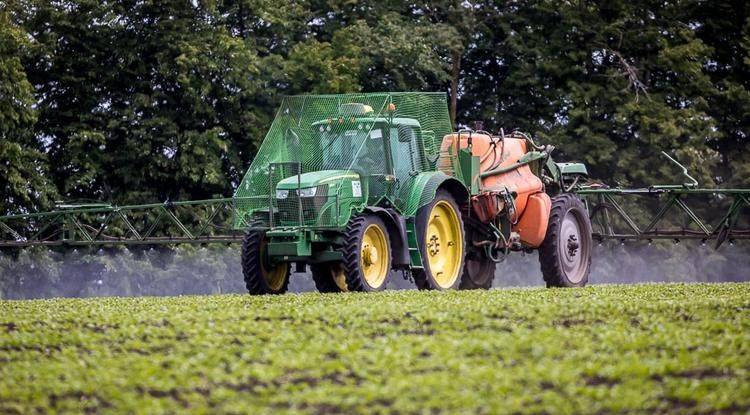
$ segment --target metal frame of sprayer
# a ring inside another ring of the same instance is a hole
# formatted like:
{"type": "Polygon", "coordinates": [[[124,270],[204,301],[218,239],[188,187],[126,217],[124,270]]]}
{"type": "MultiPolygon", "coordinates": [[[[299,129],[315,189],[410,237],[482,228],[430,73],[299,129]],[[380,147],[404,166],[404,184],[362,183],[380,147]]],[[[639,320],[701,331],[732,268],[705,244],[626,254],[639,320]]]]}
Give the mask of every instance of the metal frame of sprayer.
{"type": "MultiPolygon", "coordinates": [[[[0,216],[0,248],[19,248],[35,246],[80,246],[236,243],[242,241],[242,232],[237,226],[236,198],[215,199],[121,206],[105,204],[59,204],[54,211],[0,216]]],[[[717,189],[701,188],[684,166],[664,152],[668,159],[679,167],[688,181],[682,184],[656,185],[640,188],[612,188],[585,180],[568,185],[570,191],[582,197],[587,205],[592,222],[594,239],[619,241],[636,240],[650,241],[660,239],[679,241],[686,238],[703,242],[714,241],[716,248],[729,241],[750,239],[750,229],[739,225],[742,210],[750,206],[750,189],[717,189]],[[713,223],[687,204],[685,199],[697,196],[721,201],[723,213],[718,221],[713,223]],[[654,198],[659,206],[655,214],[646,217],[647,221],[639,223],[629,211],[636,198],[654,198]],[[668,216],[683,212],[693,227],[659,227],[668,216]]]]}
{"type": "Polygon", "coordinates": [[[688,169],[666,153],[662,152],[665,157],[680,168],[687,181],[683,184],[669,185],[656,185],[640,188],[610,188],[604,185],[588,183],[576,184],[572,191],[582,197],[586,202],[594,228],[593,237],[597,240],[617,240],[621,242],[628,240],[645,240],[668,239],[677,243],[682,239],[694,239],[702,242],[715,241],[715,248],[720,247],[724,242],[750,238],[750,229],[738,228],[738,224],[743,208],[750,207],[750,189],[718,189],[700,188],[698,182],[689,174],[688,169]],[[655,199],[658,206],[655,214],[646,217],[647,222],[638,223],[628,211],[627,203],[638,197],[655,199]],[[723,211],[720,219],[712,224],[710,219],[703,217],[686,203],[686,198],[701,197],[704,204],[712,200],[720,201],[724,208],[720,210],[713,210],[713,216],[723,211]],[[671,215],[684,214],[693,227],[658,227],[671,215]],[[615,223],[621,223],[625,225],[618,228],[615,223]]]}

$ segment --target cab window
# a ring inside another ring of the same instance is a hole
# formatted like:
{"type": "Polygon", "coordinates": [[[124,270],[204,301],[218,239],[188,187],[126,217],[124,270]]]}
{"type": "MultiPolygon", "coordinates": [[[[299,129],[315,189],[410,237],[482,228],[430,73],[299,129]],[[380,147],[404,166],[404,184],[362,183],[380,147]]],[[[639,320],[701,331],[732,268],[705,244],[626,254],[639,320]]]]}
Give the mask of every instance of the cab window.
{"type": "Polygon", "coordinates": [[[412,172],[421,170],[421,164],[419,158],[420,153],[417,147],[417,136],[414,128],[407,126],[393,126],[390,130],[390,142],[394,168],[394,174],[400,178],[407,178],[412,172]]]}

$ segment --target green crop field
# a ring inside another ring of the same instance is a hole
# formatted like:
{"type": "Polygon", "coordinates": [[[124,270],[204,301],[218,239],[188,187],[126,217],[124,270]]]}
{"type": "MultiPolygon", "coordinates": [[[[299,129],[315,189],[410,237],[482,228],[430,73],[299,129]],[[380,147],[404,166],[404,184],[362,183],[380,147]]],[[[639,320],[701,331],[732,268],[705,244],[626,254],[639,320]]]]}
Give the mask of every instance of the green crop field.
{"type": "Polygon", "coordinates": [[[516,289],[448,293],[407,291],[372,294],[308,294],[262,297],[237,295],[166,298],[121,298],[0,301],[0,413],[93,412],[142,413],[279,413],[517,413],[744,413],[750,411],[750,284],[597,286],[583,289],[516,289]]]}

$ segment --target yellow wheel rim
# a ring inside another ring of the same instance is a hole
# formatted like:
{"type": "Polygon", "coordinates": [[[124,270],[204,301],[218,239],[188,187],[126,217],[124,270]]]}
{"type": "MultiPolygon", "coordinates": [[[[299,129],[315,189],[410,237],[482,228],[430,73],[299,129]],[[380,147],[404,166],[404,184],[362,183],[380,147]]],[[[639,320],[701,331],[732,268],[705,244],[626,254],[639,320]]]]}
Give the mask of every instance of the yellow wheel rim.
{"type": "Polygon", "coordinates": [[[430,271],[435,282],[442,288],[449,288],[453,286],[459,276],[460,265],[463,257],[463,239],[458,214],[451,204],[446,201],[442,200],[434,205],[430,213],[425,237],[426,253],[430,271]]]}
{"type": "Polygon", "coordinates": [[[274,291],[278,291],[282,289],[287,275],[289,264],[285,263],[282,263],[273,268],[269,271],[263,270],[263,276],[270,289],[274,291]]]}
{"type": "Polygon", "coordinates": [[[332,277],[337,287],[343,292],[348,292],[348,287],[346,281],[346,277],[345,270],[342,264],[337,264],[333,266],[332,265],[331,270],[332,277]]]}
{"type": "MultiPolygon", "coordinates": [[[[261,260],[261,273],[269,288],[273,291],[279,291],[282,289],[288,273],[289,267],[289,263],[281,263],[277,265],[269,270],[267,268],[266,261],[261,260]]],[[[261,258],[265,259],[266,251],[266,244],[263,240],[261,248],[261,258]]]]}
{"type": "Polygon", "coordinates": [[[385,234],[382,228],[375,224],[371,224],[365,229],[361,244],[360,267],[365,280],[370,287],[375,288],[380,288],[385,281],[389,268],[390,253],[385,234]]]}

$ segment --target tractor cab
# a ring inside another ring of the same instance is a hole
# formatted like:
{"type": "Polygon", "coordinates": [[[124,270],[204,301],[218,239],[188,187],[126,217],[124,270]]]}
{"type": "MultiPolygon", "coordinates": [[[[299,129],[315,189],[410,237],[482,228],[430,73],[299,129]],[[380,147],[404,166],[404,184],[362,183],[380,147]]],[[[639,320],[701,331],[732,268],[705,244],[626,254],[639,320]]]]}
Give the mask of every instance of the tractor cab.
{"type": "Polygon", "coordinates": [[[404,117],[374,116],[372,108],[368,105],[355,103],[342,105],[339,116],[315,122],[311,129],[319,134],[317,140],[322,147],[323,169],[352,169],[364,175],[379,176],[379,175],[394,176],[398,179],[403,179],[425,168],[425,160],[421,145],[417,142],[421,137],[421,127],[418,120],[404,117]]]}
{"type": "MultiPolygon", "coordinates": [[[[276,183],[275,195],[281,206],[290,204],[283,201],[301,199],[303,210],[303,223],[305,218],[312,219],[307,211],[316,210],[327,215],[336,215],[342,207],[347,208],[350,204],[360,202],[375,205],[384,198],[395,198],[402,184],[429,167],[420,141],[422,134],[419,121],[412,118],[377,116],[369,105],[357,103],[343,104],[336,115],[312,123],[308,131],[309,137],[305,140],[315,144],[306,147],[315,149],[306,163],[302,163],[302,172],[289,175],[276,183]]],[[[293,224],[294,214],[285,214],[280,207],[279,214],[292,220],[283,220],[285,225],[293,224]]]]}

